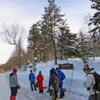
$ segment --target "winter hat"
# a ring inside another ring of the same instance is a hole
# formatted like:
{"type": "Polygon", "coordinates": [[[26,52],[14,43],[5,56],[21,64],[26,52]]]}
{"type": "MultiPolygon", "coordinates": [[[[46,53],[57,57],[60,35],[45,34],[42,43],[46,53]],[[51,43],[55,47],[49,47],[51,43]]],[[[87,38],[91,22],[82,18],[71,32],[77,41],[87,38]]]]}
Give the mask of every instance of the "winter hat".
{"type": "Polygon", "coordinates": [[[29,71],[32,72],[32,70],[29,71]]]}
{"type": "Polygon", "coordinates": [[[58,66],[56,69],[57,70],[59,70],[58,66]]]}
{"type": "Polygon", "coordinates": [[[55,73],[55,70],[52,70],[51,72],[52,74],[55,73]]]}
{"type": "Polygon", "coordinates": [[[90,69],[88,64],[85,64],[83,70],[89,70],[90,69]]]}
{"type": "Polygon", "coordinates": [[[17,69],[15,68],[13,68],[13,72],[16,73],[17,71],[17,69]]]}

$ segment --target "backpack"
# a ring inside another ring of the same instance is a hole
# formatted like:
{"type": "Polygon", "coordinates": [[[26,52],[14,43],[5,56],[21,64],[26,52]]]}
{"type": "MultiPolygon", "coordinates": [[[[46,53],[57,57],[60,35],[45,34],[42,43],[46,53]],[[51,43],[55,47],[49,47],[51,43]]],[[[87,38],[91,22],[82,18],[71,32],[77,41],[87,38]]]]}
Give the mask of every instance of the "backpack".
{"type": "Polygon", "coordinates": [[[66,77],[64,73],[62,71],[62,79],[63,81],[66,77]]]}
{"type": "Polygon", "coordinates": [[[100,75],[98,73],[94,72],[95,73],[90,73],[88,74],[93,74],[95,79],[94,89],[98,91],[100,91],[100,75]]]}

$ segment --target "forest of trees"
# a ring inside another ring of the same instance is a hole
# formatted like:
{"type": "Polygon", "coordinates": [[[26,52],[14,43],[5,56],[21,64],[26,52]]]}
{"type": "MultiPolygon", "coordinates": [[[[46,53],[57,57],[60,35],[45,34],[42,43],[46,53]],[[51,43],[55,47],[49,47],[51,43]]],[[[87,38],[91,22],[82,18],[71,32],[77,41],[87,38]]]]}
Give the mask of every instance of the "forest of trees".
{"type": "Polygon", "coordinates": [[[99,2],[96,0],[89,0],[93,2],[93,4],[89,6],[91,6],[91,9],[96,9],[97,11],[94,15],[89,17],[86,30],[88,30],[89,31],[85,32],[81,29],[78,33],[71,33],[70,27],[67,22],[67,19],[64,19],[65,14],[61,14],[61,9],[55,4],[55,0],[48,0],[48,6],[46,7],[44,7],[44,12],[38,22],[34,23],[33,24],[30,28],[27,39],[28,41],[28,43],[27,50],[24,50],[23,47],[24,38],[23,35],[25,34],[25,30],[23,27],[19,27],[19,24],[15,22],[8,27],[8,28],[3,26],[3,32],[1,33],[2,39],[6,42],[11,45],[15,45],[15,48],[8,60],[5,64],[1,65],[0,66],[0,67],[4,67],[5,70],[12,69],[12,68],[17,66],[19,69],[22,65],[26,65],[28,64],[27,60],[31,61],[29,62],[34,62],[35,60],[38,62],[46,62],[54,60],[54,64],[56,65],[57,64],[57,60],[60,59],[62,60],[65,59],[78,57],[83,60],[84,63],[87,63],[89,58],[89,57],[93,57],[94,60],[96,58],[94,57],[100,56],[100,2],[99,2]],[[92,26],[91,27],[91,28],[88,27],[92,26]]]}

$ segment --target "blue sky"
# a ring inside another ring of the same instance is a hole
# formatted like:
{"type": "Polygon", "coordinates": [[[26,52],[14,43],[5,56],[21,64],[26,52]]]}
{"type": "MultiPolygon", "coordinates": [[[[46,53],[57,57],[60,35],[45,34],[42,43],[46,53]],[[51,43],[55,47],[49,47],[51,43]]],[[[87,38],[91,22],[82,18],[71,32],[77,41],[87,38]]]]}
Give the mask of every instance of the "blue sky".
{"type": "MultiPolygon", "coordinates": [[[[44,11],[44,7],[47,7],[48,5],[48,0],[0,0],[0,26],[2,25],[2,23],[6,22],[8,25],[14,22],[15,21],[19,22],[20,26],[23,26],[26,30],[26,36],[28,35],[28,31],[32,25],[34,23],[40,20],[44,11]]],[[[89,0],[55,0],[55,4],[61,8],[61,14],[66,14],[64,18],[67,19],[67,22],[70,28],[71,32],[75,32],[74,33],[78,32],[81,27],[82,23],[83,23],[83,19],[86,15],[90,14],[93,15],[95,11],[96,10],[91,9],[91,4],[93,3],[89,0]]],[[[6,62],[14,48],[15,47],[8,44],[3,42],[1,38],[0,39],[0,64],[6,62]]],[[[25,48],[27,43],[25,42],[25,44],[24,42],[25,48]]],[[[1,31],[1,27],[0,27],[0,31],[1,31]]]]}

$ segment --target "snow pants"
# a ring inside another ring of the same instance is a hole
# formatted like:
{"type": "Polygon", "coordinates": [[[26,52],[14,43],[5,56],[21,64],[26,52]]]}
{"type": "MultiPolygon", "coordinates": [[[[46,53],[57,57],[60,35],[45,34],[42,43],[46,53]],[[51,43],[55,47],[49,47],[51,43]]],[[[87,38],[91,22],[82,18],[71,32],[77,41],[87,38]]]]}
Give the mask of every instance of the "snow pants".
{"type": "Polygon", "coordinates": [[[35,81],[31,81],[30,83],[31,87],[31,89],[33,89],[33,85],[34,85],[34,89],[36,89],[36,86],[35,81]]]}
{"type": "Polygon", "coordinates": [[[38,86],[39,90],[43,90],[43,83],[42,82],[38,82],[38,86]]]}
{"type": "Polygon", "coordinates": [[[62,89],[63,84],[59,84],[59,88],[62,89]]]}
{"type": "Polygon", "coordinates": [[[12,96],[16,96],[17,94],[17,89],[19,88],[15,87],[11,87],[10,90],[11,88],[11,94],[12,96]]]}

